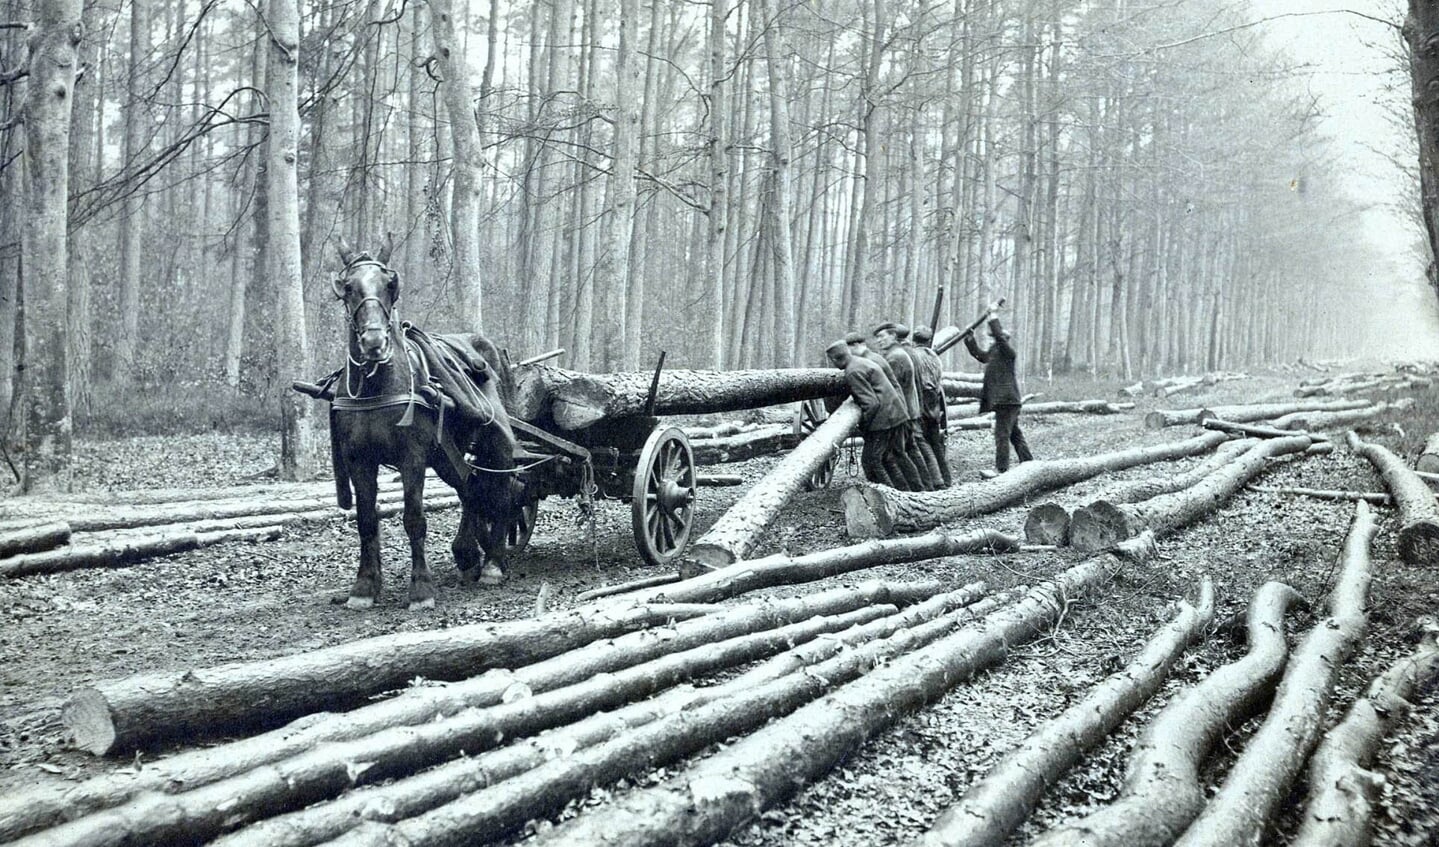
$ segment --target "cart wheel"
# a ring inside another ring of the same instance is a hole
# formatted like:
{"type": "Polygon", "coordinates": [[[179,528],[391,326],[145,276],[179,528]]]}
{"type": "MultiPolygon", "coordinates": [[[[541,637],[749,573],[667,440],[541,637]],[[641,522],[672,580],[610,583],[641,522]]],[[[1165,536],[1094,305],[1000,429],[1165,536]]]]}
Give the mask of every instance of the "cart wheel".
{"type": "MultiPolygon", "coordinates": [[[[828,417],[828,412],[822,400],[812,399],[800,403],[796,410],[794,421],[794,433],[805,437],[816,430],[828,417]]],[[[804,482],[804,489],[809,492],[828,488],[839,461],[839,451],[837,450],[804,482]]]]}
{"type": "Polygon", "coordinates": [[[515,555],[524,551],[530,540],[537,518],[539,500],[537,496],[526,495],[524,502],[515,513],[505,536],[505,547],[508,555],[515,555]]]}
{"type": "Polygon", "coordinates": [[[636,464],[631,504],[633,531],[637,548],[644,559],[652,565],[664,566],[684,551],[693,526],[697,482],[692,450],[683,430],[673,427],[655,430],[646,441],[636,464]]]}

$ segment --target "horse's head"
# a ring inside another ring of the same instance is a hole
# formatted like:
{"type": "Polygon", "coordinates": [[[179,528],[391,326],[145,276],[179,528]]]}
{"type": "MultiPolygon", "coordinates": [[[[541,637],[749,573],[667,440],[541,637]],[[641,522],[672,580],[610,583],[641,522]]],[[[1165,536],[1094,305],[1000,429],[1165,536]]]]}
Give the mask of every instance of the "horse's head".
{"type": "Polygon", "coordinates": [[[387,265],[393,246],[388,241],[375,258],[367,252],[356,252],[342,237],[338,242],[338,253],[345,267],[332,283],[336,297],[342,301],[350,322],[350,329],[362,361],[369,364],[388,361],[392,354],[394,308],[400,292],[399,275],[387,265]]]}

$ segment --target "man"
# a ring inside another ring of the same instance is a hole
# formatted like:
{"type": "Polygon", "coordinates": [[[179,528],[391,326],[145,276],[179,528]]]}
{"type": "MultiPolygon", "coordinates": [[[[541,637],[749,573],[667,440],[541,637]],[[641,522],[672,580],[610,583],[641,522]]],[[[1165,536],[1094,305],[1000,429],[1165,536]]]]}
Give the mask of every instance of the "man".
{"type": "Polygon", "coordinates": [[[1007,472],[1010,462],[1010,448],[1012,444],[1020,462],[1030,461],[1033,457],[1018,423],[1022,403],[1016,369],[1016,352],[1011,344],[1009,334],[1004,331],[997,317],[991,316],[987,326],[993,343],[986,349],[980,349],[972,331],[963,336],[966,347],[975,359],[985,364],[979,409],[981,414],[991,411],[995,414],[994,434],[996,449],[995,469],[999,473],[1007,472]]]}
{"type": "Polygon", "coordinates": [[[933,334],[931,328],[921,326],[912,331],[913,344],[910,350],[917,362],[921,397],[921,420],[923,436],[935,455],[945,488],[952,485],[952,475],[947,456],[945,437],[947,422],[947,407],[942,385],[942,364],[939,357],[930,346],[933,334]]]}
{"type": "Polygon", "coordinates": [[[878,365],[861,356],[853,355],[844,340],[833,342],[826,350],[830,363],[843,370],[852,396],[861,411],[860,427],[863,438],[861,465],[868,480],[902,490],[919,490],[922,483],[919,473],[904,451],[903,437],[907,430],[907,413],[900,395],[878,365]]]}
{"type": "Polygon", "coordinates": [[[899,383],[886,358],[878,352],[870,348],[866,343],[864,336],[860,332],[851,331],[846,335],[845,340],[852,355],[861,356],[878,365],[899,392],[899,383]]]}
{"type": "Polygon", "coordinates": [[[899,345],[897,328],[898,324],[887,322],[876,327],[872,334],[875,345],[883,354],[894,373],[909,416],[909,455],[919,469],[926,490],[936,490],[941,487],[943,478],[937,460],[922,434],[921,419],[921,410],[915,362],[907,350],[899,345]]]}

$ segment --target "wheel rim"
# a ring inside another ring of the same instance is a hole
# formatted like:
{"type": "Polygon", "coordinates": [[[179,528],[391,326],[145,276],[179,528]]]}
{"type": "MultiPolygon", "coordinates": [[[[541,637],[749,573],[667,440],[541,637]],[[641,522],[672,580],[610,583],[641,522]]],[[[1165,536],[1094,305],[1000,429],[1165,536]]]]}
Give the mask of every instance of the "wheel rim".
{"type": "MultiPolygon", "coordinates": [[[[809,436],[829,417],[822,400],[812,399],[801,402],[797,417],[799,435],[809,436]]],[[[838,452],[836,449],[816,471],[807,478],[804,484],[805,491],[814,491],[827,488],[831,481],[839,459],[838,452]]]]}
{"type": "Polygon", "coordinates": [[[632,496],[632,519],[636,546],[645,560],[654,565],[665,565],[682,553],[689,540],[693,523],[697,481],[692,452],[686,436],[681,430],[671,427],[652,433],[641,452],[635,471],[635,481],[632,496]]]}

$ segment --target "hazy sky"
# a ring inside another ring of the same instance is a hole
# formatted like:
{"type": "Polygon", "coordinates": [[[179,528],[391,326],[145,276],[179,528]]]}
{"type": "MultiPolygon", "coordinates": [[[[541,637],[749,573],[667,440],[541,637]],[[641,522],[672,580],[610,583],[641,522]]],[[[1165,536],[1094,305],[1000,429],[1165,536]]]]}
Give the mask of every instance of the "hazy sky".
{"type": "Polygon", "coordinates": [[[1286,15],[1260,25],[1272,42],[1312,68],[1312,91],[1321,98],[1325,131],[1335,139],[1347,168],[1346,189],[1354,196],[1373,204],[1356,236],[1374,247],[1376,256],[1363,283],[1374,293],[1375,313],[1371,328],[1386,328],[1371,341],[1389,347],[1375,352],[1386,356],[1439,358],[1439,304],[1424,278],[1423,260],[1414,253],[1415,230],[1387,205],[1396,192],[1405,190],[1391,166],[1377,151],[1396,151],[1395,129],[1386,116],[1386,109],[1407,108],[1409,93],[1407,73],[1393,74],[1400,35],[1394,27],[1349,13],[1313,14],[1343,9],[1402,23],[1401,3],[1394,0],[1255,0],[1245,5],[1253,19],[1286,15]]]}

